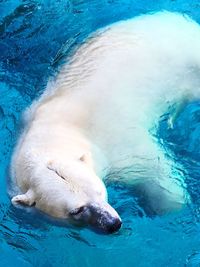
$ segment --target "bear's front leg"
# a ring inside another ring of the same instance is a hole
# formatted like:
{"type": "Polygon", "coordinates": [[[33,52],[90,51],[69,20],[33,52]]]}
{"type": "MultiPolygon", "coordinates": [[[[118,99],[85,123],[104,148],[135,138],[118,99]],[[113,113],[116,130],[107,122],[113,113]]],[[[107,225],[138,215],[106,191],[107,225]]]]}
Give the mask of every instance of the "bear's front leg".
{"type": "Polygon", "coordinates": [[[134,196],[137,196],[139,204],[147,211],[147,214],[163,214],[174,210],[178,210],[188,203],[190,203],[190,197],[187,190],[183,175],[177,171],[177,165],[165,154],[163,149],[153,140],[152,136],[148,133],[141,138],[142,145],[138,141],[138,147],[132,148],[136,154],[131,158],[130,163],[127,159],[125,166],[120,161],[120,169],[108,176],[108,181],[120,183],[125,186],[133,192],[134,196]],[[115,177],[117,172],[117,178],[115,177]]]}
{"type": "Polygon", "coordinates": [[[177,181],[175,177],[169,177],[165,176],[164,178],[156,179],[148,179],[144,180],[140,183],[135,184],[133,187],[134,194],[138,197],[139,204],[143,207],[147,214],[152,215],[160,215],[165,214],[169,212],[183,208],[186,204],[190,202],[190,197],[186,189],[183,184],[179,181],[177,181]]]}

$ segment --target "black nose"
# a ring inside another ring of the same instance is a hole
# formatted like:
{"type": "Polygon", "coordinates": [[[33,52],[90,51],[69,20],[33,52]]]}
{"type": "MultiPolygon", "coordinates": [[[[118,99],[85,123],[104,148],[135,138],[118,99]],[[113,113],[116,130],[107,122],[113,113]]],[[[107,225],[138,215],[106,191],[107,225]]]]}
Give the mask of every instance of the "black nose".
{"type": "Polygon", "coordinates": [[[122,224],[121,220],[117,218],[112,223],[112,224],[107,225],[106,229],[109,234],[110,232],[110,234],[115,232],[119,230],[122,224]]]}

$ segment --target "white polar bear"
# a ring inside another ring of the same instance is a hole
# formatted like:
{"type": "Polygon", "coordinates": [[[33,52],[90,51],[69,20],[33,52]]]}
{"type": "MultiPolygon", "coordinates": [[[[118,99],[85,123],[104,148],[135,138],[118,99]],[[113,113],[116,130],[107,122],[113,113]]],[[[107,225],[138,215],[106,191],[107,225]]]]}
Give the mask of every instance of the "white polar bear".
{"type": "Polygon", "coordinates": [[[69,62],[63,66],[55,82],[51,82],[43,95],[37,103],[33,104],[29,112],[29,120],[28,125],[18,144],[13,159],[12,168],[14,177],[23,194],[12,198],[12,203],[21,203],[27,205],[35,204],[37,208],[55,217],[77,220],[96,227],[106,232],[112,232],[120,229],[121,223],[119,215],[108,203],[106,190],[102,179],[106,174],[106,170],[117,168],[123,169],[129,167],[133,170],[122,182],[134,185],[146,196],[152,208],[158,213],[178,208],[190,201],[184,182],[175,172],[173,167],[174,163],[167,157],[157,143],[150,131],[159,120],[160,116],[174,103],[180,103],[182,99],[188,95],[195,97],[199,95],[200,85],[200,28],[197,23],[180,14],[165,12],[161,12],[151,15],[144,15],[125,21],[120,22],[100,30],[86,41],[74,54],[69,62]]]}

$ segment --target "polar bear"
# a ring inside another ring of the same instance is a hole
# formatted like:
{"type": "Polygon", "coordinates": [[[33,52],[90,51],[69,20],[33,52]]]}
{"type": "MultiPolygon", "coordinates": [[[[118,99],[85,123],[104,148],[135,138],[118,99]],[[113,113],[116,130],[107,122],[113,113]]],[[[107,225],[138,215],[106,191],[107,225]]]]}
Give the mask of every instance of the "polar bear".
{"type": "MultiPolygon", "coordinates": [[[[122,175],[120,182],[136,188],[147,200],[156,213],[162,213],[177,209],[191,201],[182,176],[176,172],[174,167],[175,163],[166,155],[156,140],[154,132],[161,116],[175,103],[182,103],[182,99],[198,97],[200,88],[200,26],[185,15],[163,11],[153,14],[142,15],[129,20],[116,23],[99,30],[85,41],[74,53],[70,60],[63,65],[56,79],[50,82],[41,98],[29,108],[27,126],[19,141],[13,157],[12,166],[12,174],[22,194],[16,195],[11,199],[14,204],[34,205],[40,210],[52,216],[65,219],[73,222],[77,221],[94,227],[108,233],[116,232],[121,226],[121,220],[119,215],[108,203],[106,190],[103,179],[110,170],[117,168],[122,170],[131,169],[128,175],[122,175]]],[[[173,128],[173,117],[168,125],[173,128]]]]}

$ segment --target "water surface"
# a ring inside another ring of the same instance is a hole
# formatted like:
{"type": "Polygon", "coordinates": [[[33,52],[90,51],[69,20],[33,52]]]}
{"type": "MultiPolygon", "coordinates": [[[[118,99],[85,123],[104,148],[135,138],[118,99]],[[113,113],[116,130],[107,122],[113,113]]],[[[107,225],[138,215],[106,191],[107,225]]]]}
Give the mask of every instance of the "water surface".
{"type": "Polygon", "coordinates": [[[163,10],[178,11],[189,15],[200,24],[200,4],[198,0],[143,0],[139,1],[133,0],[55,0],[31,1],[1,0],[0,5],[0,156],[0,265],[8,267],[24,267],[35,266],[39,267],[90,266],[130,266],[145,267],[152,266],[164,267],[191,266],[200,266],[200,181],[199,177],[200,169],[200,144],[199,140],[200,132],[200,102],[188,103],[177,118],[173,129],[168,129],[167,122],[169,114],[165,114],[161,117],[157,133],[158,140],[170,156],[181,166],[179,171],[184,174],[192,200],[192,204],[179,212],[161,217],[149,217],[138,204],[138,200],[128,191],[118,185],[110,185],[108,189],[111,203],[120,214],[123,220],[123,227],[120,232],[110,236],[99,235],[87,229],[70,228],[58,222],[50,220],[32,209],[28,210],[14,208],[11,204],[7,192],[7,184],[9,161],[17,138],[20,132],[20,117],[23,110],[36,98],[42,93],[49,77],[55,75],[64,58],[70,54],[74,47],[80,44],[88,34],[101,27],[113,22],[135,16],[139,14],[163,10]]]}

